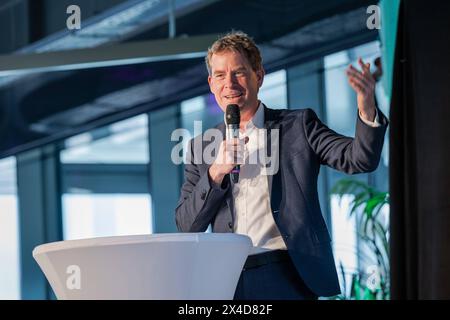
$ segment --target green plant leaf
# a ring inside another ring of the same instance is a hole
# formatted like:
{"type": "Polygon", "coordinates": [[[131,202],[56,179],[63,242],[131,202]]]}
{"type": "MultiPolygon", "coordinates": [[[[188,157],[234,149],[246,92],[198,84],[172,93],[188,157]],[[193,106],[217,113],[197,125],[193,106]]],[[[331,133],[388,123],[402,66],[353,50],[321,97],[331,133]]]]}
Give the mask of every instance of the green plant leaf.
{"type": "Polygon", "coordinates": [[[364,290],[363,300],[375,300],[376,298],[375,294],[370,290],[366,287],[364,290]]]}
{"type": "MultiPolygon", "coordinates": [[[[355,217],[357,223],[356,230],[359,240],[365,244],[373,254],[380,271],[380,289],[373,292],[361,283],[361,276],[357,273],[352,275],[350,287],[350,296],[346,297],[346,291],[342,296],[346,298],[354,299],[358,300],[363,299],[389,299],[390,295],[389,290],[389,228],[388,223],[380,219],[380,214],[384,206],[389,204],[389,193],[376,190],[365,183],[357,180],[345,178],[338,181],[331,190],[330,195],[338,195],[340,203],[344,196],[349,194],[354,196],[349,205],[348,217],[355,217]]],[[[341,273],[345,283],[345,274],[343,265],[340,262],[341,273]]],[[[357,252],[358,258],[365,253],[357,252]]],[[[346,282],[343,287],[347,287],[346,282]]]]}

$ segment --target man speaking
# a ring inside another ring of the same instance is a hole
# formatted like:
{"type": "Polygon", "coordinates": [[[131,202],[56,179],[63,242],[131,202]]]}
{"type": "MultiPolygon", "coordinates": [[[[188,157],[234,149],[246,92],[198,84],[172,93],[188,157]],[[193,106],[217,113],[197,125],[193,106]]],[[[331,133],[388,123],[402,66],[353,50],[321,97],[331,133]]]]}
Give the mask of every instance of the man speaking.
{"type": "MultiPolygon", "coordinates": [[[[234,299],[315,299],[319,296],[330,296],[338,294],[340,290],[328,231],[320,210],[317,186],[320,165],[324,164],[348,174],[363,173],[375,170],[378,165],[388,122],[386,118],[376,107],[374,97],[375,81],[370,72],[370,66],[359,59],[361,71],[351,66],[347,69],[348,82],[357,94],[358,113],[355,138],[342,136],[325,126],[311,109],[289,110],[272,110],[258,99],[258,92],[263,83],[264,71],[259,50],[251,38],[242,32],[232,32],[215,41],[208,51],[206,61],[210,89],[222,110],[226,113],[228,105],[237,105],[239,111],[239,137],[222,141],[213,164],[193,160],[202,158],[207,142],[191,143],[184,174],[185,178],[176,212],[176,221],[178,229],[183,232],[205,232],[210,224],[213,232],[233,232],[249,236],[255,248],[253,254],[249,255],[239,280],[234,299]],[[274,130],[278,132],[276,150],[279,164],[273,174],[264,174],[265,163],[254,163],[247,160],[263,146],[260,132],[268,133],[274,130]],[[230,179],[230,173],[235,174],[238,167],[239,180],[230,179]],[[193,148],[199,144],[202,148],[193,148]]],[[[226,138],[226,116],[224,122],[217,126],[226,138]]]]}

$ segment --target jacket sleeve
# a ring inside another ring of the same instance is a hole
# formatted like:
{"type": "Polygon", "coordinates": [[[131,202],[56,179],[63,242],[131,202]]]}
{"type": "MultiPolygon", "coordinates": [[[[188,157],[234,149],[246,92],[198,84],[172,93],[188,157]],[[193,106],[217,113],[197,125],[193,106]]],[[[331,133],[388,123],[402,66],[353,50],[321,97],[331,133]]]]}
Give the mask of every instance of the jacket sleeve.
{"type": "Polygon", "coordinates": [[[318,156],[321,163],[348,174],[362,173],[374,171],[378,166],[384,141],[384,137],[388,124],[387,119],[378,108],[379,121],[381,125],[378,127],[372,127],[366,124],[357,116],[356,130],[354,138],[343,136],[330,129],[320,121],[312,109],[306,109],[303,115],[303,125],[306,137],[310,146],[318,156]]]}
{"type": "Polygon", "coordinates": [[[225,196],[229,188],[229,184],[228,177],[225,177],[221,186],[217,186],[211,182],[207,170],[204,173],[200,174],[198,166],[194,160],[195,154],[193,150],[193,139],[189,144],[189,154],[185,165],[184,174],[184,182],[182,187],[179,201],[175,210],[176,220],[176,224],[179,231],[184,232],[203,232],[207,230],[208,226],[214,219],[221,205],[225,200],[225,196]]]}

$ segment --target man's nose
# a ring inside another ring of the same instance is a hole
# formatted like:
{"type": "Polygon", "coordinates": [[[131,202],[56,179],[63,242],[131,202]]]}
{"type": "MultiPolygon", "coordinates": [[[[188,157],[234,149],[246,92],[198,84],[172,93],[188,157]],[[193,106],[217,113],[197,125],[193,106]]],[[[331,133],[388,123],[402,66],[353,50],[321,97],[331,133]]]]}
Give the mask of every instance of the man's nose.
{"type": "Polygon", "coordinates": [[[227,74],[225,78],[225,86],[228,87],[232,87],[235,83],[236,85],[236,77],[231,73],[229,74],[227,74]]]}

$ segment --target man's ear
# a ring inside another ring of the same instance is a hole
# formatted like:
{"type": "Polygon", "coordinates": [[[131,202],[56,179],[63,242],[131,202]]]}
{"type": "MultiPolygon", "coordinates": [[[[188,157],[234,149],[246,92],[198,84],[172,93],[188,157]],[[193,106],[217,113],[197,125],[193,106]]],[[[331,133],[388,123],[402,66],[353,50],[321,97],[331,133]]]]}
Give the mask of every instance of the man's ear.
{"type": "Polygon", "coordinates": [[[265,72],[263,68],[262,68],[256,72],[257,77],[258,87],[259,89],[262,86],[265,74],[265,72]]]}
{"type": "Polygon", "coordinates": [[[209,86],[211,93],[213,93],[211,82],[212,79],[210,75],[208,75],[208,80],[207,78],[209,86]]]}

